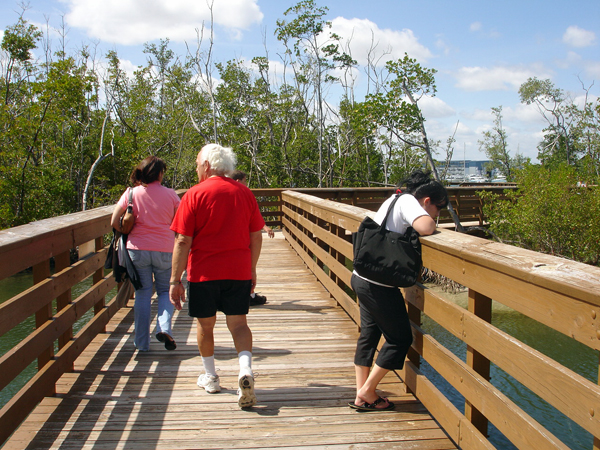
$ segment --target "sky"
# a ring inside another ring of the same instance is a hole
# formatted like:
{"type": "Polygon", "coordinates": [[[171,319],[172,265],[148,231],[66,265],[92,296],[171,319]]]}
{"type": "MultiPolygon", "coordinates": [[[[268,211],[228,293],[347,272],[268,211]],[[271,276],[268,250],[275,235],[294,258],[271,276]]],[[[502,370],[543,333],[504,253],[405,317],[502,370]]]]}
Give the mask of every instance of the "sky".
{"type": "MultiPolygon", "coordinates": [[[[481,160],[486,158],[479,145],[483,133],[493,126],[492,107],[501,107],[511,155],[518,153],[535,161],[545,122],[535,107],[520,104],[518,89],[530,77],[549,80],[576,101],[581,102],[587,89],[592,100],[600,96],[600,0],[543,1],[539,0],[463,0],[456,2],[445,0],[376,0],[356,2],[345,0],[317,0],[316,5],[329,8],[325,19],[331,22],[333,31],[349,44],[354,59],[363,64],[367,61],[367,52],[376,43],[374,52],[382,66],[386,59],[399,59],[406,53],[427,68],[436,70],[437,95],[420,103],[429,137],[444,143],[454,133],[454,160],[481,160]]],[[[196,46],[197,29],[210,26],[211,18],[207,0],[30,0],[23,16],[31,23],[50,32],[52,47],[59,48],[61,28],[66,30],[67,54],[85,45],[92,46],[100,57],[115,49],[124,67],[131,71],[147,62],[142,45],[168,38],[175,53],[183,57],[187,46],[196,46]]],[[[268,56],[274,74],[281,63],[278,54],[284,49],[274,35],[277,19],[288,19],[283,12],[299,2],[284,0],[215,0],[213,5],[214,35],[214,62],[224,62],[234,59],[250,60],[256,56],[268,56]]],[[[15,24],[21,12],[20,1],[0,0],[0,38],[6,27],[15,24]]],[[[367,76],[360,68],[356,73],[357,93],[367,76]]],[[[326,100],[335,107],[341,96],[333,92],[326,100]]]]}

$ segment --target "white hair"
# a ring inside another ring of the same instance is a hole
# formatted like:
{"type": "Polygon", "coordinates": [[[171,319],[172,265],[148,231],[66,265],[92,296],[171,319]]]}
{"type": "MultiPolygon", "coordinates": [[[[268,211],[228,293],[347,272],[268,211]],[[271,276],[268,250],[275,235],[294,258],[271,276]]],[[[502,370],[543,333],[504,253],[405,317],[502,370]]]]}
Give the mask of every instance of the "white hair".
{"type": "Polygon", "coordinates": [[[221,146],[221,145],[212,143],[214,144],[208,144],[203,147],[200,152],[200,163],[202,164],[206,161],[208,161],[210,165],[211,173],[218,176],[229,175],[234,171],[237,162],[235,154],[231,148],[221,146]]]}

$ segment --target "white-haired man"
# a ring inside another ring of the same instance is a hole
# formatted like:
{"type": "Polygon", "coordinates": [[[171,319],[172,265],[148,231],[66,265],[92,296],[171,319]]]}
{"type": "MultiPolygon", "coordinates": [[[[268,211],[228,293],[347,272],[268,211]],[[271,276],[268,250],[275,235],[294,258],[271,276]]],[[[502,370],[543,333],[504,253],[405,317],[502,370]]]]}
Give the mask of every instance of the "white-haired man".
{"type": "Polygon", "coordinates": [[[188,190],[182,199],[171,228],[177,234],[174,247],[170,294],[171,301],[179,311],[185,298],[185,291],[180,279],[187,266],[189,315],[197,319],[197,341],[205,372],[198,377],[197,385],[210,393],[220,392],[220,381],[215,369],[214,350],[214,330],[217,309],[224,313],[239,358],[240,370],[238,378],[238,405],[243,408],[255,406],[254,380],[251,366],[252,354],[252,334],[246,319],[249,309],[250,292],[256,284],[256,268],[262,245],[262,230],[264,223],[255,198],[250,189],[227,176],[235,169],[236,158],[232,150],[216,144],[208,144],[201,149],[196,160],[199,183],[188,190]]]}

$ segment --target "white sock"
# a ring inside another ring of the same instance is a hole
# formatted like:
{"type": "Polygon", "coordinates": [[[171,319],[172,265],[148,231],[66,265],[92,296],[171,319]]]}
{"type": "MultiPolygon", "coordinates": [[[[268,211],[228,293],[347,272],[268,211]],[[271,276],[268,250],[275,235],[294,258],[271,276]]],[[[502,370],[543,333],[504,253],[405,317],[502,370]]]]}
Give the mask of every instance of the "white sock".
{"type": "Polygon", "coordinates": [[[251,366],[252,358],[252,353],[249,351],[243,351],[238,354],[240,369],[240,373],[241,375],[246,374],[248,370],[252,372],[251,366]]]}
{"type": "Polygon", "coordinates": [[[255,298],[256,293],[254,292],[253,292],[250,294],[251,298],[255,298]]]}
{"type": "Polygon", "coordinates": [[[201,357],[205,370],[206,374],[214,376],[218,375],[216,373],[214,354],[213,356],[207,357],[201,357]]]}

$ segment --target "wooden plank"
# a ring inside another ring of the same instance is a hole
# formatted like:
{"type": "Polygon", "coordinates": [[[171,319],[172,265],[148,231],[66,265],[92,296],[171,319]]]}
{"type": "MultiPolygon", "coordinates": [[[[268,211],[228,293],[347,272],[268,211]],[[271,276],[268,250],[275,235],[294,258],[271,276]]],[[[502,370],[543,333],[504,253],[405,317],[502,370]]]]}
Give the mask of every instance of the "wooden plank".
{"type": "MultiPolygon", "coordinates": [[[[461,307],[426,289],[423,303],[415,305],[431,318],[513,377],[595,436],[600,436],[600,417],[594,414],[600,401],[600,387],[555,361],[498,329],[461,307]]],[[[469,398],[470,402],[478,399],[469,398]]]]}
{"type": "MultiPolygon", "coordinates": [[[[518,285],[518,281],[524,281],[524,286],[529,285],[535,286],[586,302],[600,307],[600,268],[569,260],[491,241],[445,230],[439,232],[422,238],[423,250],[423,258],[432,264],[443,257],[442,253],[453,255],[461,269],[454,280],[494,299],[497,295],[492,297],[471,283],[462,283],[461,280],[469,281],[466,268],[461,264],[470,263],[473,271],[484,267],[496,275],[504,275],[510,277],[511,282],[518,285]],[[432,254],[435,249],[438,253],[432,254]]],[[[443,270],[443,264],[436,264],[437,269],[443,270]]],[[[491,281],[486,277],[485,282],[491,281]]]]}
{"type": "Polygon", "coordinates": [[[329,231],[322,228],[286,207],[282,207],[286,216],[283,221],[286,226],[291,225],[287,217],[290,217],[307,229],[317,238],[323,241],[334,248],[348,258],[353,260],[353,249],[352,242],[330,233],[329,231]]]}
{"type": "MultiPolygon", "coordinates": [[[[360,314],[358,304],[341,289],[338,285],[333,282],[329,276],[325,274],[315,261],[307,255],[303,248],[298,245],[294,239],[290,237],[289,242],[303,259],[307,266],[325,286],[338,302],[356,323],[360,324],[360,314]]],[[[305,243],[313,252],[318,254],[338,270],[338,275],[349,287],[350,283],[351,272],[334,259],[311,242],[305,240],[305,243]]],[[[287,235],[289,231],[294,226],[287,220],[285,234],[287,235]]]]}
{"type": "Polygon", "coordinates": [[[0,305],[0,336],[4,334],[32,315],[44,305],[50,304],[52,299],[68,290],[70,287],[85,279],[98,269],[103,267],[106,256],[106,248],[84,260],[79,261],[26,290],[5,302],[0,305]]]}
{"type": "Polygon", "coordinates": [[[72,327],[75,322],[81,318],[109,292],[117,285],[114,279],[110,273],[98,284],[94,285],[68,306],[60,311],[49,320],[0,357],[0,389],[4,388],[32,362],[47,347],[48,343],[52,343],[72,327]]]}
{"type": "Polygon", "coordinates": [[[497,427],[499,431],[511,441],[517,448],[546,449],[555,449],[568,450],[568,447],[532,418],[501,392],[476,372],[430,336],[417,329],[415,346],[432,367],[474,406],[479,411],[497,427]]]}
{"type": "Polygon", "coordinates": [[[524,314],[531,318],[563,333],[596,350],[600,350],[600,315],[597,311],[600,304],[600,268],[585,265],[573,262],[562,263],[562,259],[507,246],[502,247],[502,254],[491,257],[485,240],[466,236],[457,239],[454,232],[443,230],[441,234],[450,234],[452,246],[462,246],[451,249],[428,248],[429,237],[422,237],[424,265],[430,269],[524,314]],[[550,263],[556,270],[544,271],[542,266],[549,267],[550,263]],[[487,254],[489,258],[485,263],[480,254],[487,254]],[[564,282],[560,282],[561,276],[556,273],[563,271],[564,282]],[[557,281],[550,278],[556,276],[557,281]],[[446,251],[456,252],[451,254],[446,251]],[[583,293],[582,289],[588,289],[583,293]]]}
{"type": "Polygon", "coordinates": [[[138,353],[133,350],[133,319],[132,302],[117,312],[106,326],[107,333],[96,337],[75,362],[75,373],[64,374],[57,383],[57,396],[45,398],[4,445],[3,449],[41,448],[84,449],[211,448],[344,448],[457,449],[414,396],[405,393],[403,385],[392,372],[382,380],[379,391],[397,403],[396,410],[361,415],[346,405],[355,396],[353,357],[357,336],[357,327],[331,297],[325,288],[306,268],[301,259],[283,238],[284,232],[276,232],[276,237],[264,241],[258,268],[258,290],[269,298],[266,305],[251,308],[248,318],[254,341],[253,358],[258,405],[246,412],[237,406],[237,356],[223,317],[219,314],[215,331],[217,368],[223,391],[211,396],[196,386],[196,378],[202,371],[202,363],[197,351],[195,325],[185,309],[175,314],[173,332],[179,348],[168,353],[159,342],[152,342],[150,352],[138,353]]]}
{"type": "Polygon", "coordinates": [[[451,403],[411,362],[407,361],[402,372],[402,377],[405,381],[407,385],[415,394],[435,418],[453,441],[458,443],[461,448],[488,450],[495,450],[494,446],[469,422],[463,416],[451,403]]]}
{"type": "MultiPolygon", "coordinates": [[[[348,286],[350,286],[350,280],[352,272],[343,264],[312,241],[306,239],[303,243],[309,250],[348,286]]],[[[295,236],[299,236],[299,230],[288,220],[284,218],[284,224],[289,233],[292,229],[296,229],[295,236]]],[[[323,230],[313,224],[313,227],[309,222],[302,218],[301,225],[312,232],[315,229],[323,230]]],[[[353,245],[350,244],[350,252],[353,245]]],[[[349,259],[353,259],[351,255],[349,259]]]]}
{"type": "Polygon", "coordinates": [[[114,206],[108,206],[87,211],[42,220],[28,224],[0,231],[0,279],[8,277],[40,262],[49,259],[81,244],[110,232],[111,228],[109,219],[114,206]]]}
{"type": "Polygon", "coordinates": [[[281,198],[286,202],[323,219],[336,225],[352,232],[356,231],[362,220],[368,214],[364,209],[327,200],[315,200],[313,197],[290,191],[284,191],[281,198]]]}
{"type": "Polygon", "coordinates": [[[89,321],[80,331],[75,339],[70,342],[50,361],[14,396],[0,410],[0,422],[4,425],[0,429],[0,442],[4,442],[16,428],[27,416],[33,407],[47,395],[49,390],[53,391],[55,383],[66,370],[71,367],[75,359],[86,347],[93,337],[97,336],[98,332],[118,310],[118,303],[114,300],[108,304],[104,310],[89,321]]]}

